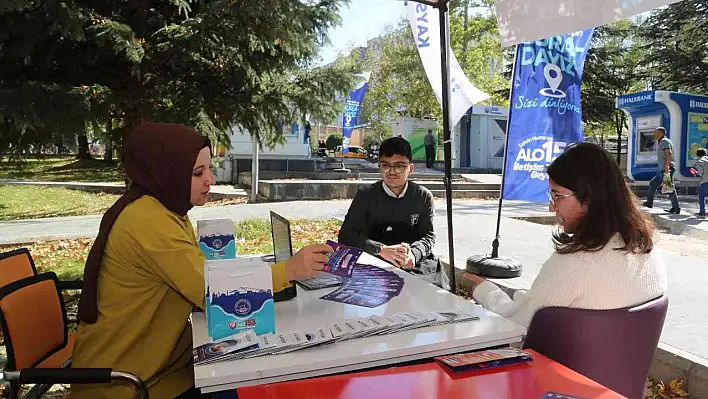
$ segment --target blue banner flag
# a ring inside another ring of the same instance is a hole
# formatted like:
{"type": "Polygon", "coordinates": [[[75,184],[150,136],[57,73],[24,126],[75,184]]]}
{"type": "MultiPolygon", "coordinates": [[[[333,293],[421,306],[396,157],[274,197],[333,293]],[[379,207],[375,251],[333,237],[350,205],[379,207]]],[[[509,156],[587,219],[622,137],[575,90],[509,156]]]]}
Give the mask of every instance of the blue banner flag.
{"type": "Polygon", "coordinates": [[[587,30],[517,45],[515,67],[509,115],[508,143],[505,161],[503,199],[542,202],[548,201],[548,182],[547,167],[569,144],[584,141],[580,92],[584,63],[594,29],[587,30]]]}
{"type": "Polygon", "coordinates": [[[352,133],[354,127],[357,126],[360,109],[362,103],[368,86],[368,82],[362,82],[357,88],[350,92],[348,101],[345,106],[342,125],[343,127],[342,150],[342,154],[347,154],[352,133]]]}

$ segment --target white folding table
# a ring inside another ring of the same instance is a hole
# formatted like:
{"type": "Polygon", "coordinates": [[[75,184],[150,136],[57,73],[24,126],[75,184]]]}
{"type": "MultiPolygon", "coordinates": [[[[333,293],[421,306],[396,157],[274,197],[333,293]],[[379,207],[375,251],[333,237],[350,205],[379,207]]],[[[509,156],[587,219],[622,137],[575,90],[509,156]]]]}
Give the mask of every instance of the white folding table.
{"type": "MultiPolygon", "coordinates": [[[[455,353],[520,342],[526,331],[524,327],[493,313],[390,265],[365,253],[360,262],[374,265],[397,272],[406,281],[400,294],[385,304],[372,309],[319,299],[338,288],[307,291],[298,286],[297,297],[292,300],[275,304],[277,331],[310,331],[321,326],[327,326],[336,321],[411,311],[442,311],[457,309],[475,313],[481,320],[419,329],[328,344],[285,354],[267,356],[195,366],[195,386],[205,393],[228,390],[241,387],[313,377],[401,363],[455,353]]],[[[192,314],[193,344],[195,348],[209,341],[204,313],[196,312],[192,314]]]]}

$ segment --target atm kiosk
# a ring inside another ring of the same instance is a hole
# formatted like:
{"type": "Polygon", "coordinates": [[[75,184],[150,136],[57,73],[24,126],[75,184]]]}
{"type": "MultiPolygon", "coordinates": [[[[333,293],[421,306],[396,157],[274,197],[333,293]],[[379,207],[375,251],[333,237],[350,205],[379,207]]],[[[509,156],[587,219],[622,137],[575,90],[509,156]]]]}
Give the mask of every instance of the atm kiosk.
{"type": "Polygon", "coordinates": [[[692,181],[697,180],[689,171],[697,158],[696,154],[697,148],[706,148],[708,144],[708,97],[667,91],[645,91],[616,97],[616,107],[628,114],[629,133],[628,137],[627,174],[630,179],[636,181],[647,181],[652,179],[658,171],[656,152],[656,143],[652,134],[656,127],[663,126],[674,146],[674,162],[676,166],[675,181],[692,181]]]}

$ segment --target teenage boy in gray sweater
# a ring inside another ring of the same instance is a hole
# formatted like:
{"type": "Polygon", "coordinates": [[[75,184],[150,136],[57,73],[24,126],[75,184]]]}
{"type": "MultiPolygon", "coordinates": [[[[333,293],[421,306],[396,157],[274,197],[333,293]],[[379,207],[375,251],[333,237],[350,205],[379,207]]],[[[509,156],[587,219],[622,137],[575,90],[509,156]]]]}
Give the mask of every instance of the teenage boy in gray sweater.
{"type": "Polygon", "coordinates": [[[379,149],[379,168],[382,180],[360,190],[353,200],[340,231],[338,239],[341,244],[357,247],[394,265],[445,289],[449,289],[449,281],[437,258],[432,252],[435,244],[435,235],[433,227],[434,201],[432,194],[428,189],[408,180],[414,169],[410,144],[404,138],[395,137],[384,140],[379,149]]]}

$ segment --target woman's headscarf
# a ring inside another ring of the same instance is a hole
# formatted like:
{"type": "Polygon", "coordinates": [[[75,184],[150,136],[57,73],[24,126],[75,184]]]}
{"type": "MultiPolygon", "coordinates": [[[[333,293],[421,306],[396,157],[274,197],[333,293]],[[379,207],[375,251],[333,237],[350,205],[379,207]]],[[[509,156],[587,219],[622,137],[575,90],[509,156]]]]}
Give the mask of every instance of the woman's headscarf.
{"type": "Polygon", "coordinates": [[[192,207],[190,199],[192,170],[199,152],[203,148],[211,146],[209,140],[199,135],[196,131],[183,125],[158,123],[146,123],[137,127],[124,143],[123,154],[123,161],[126,172],[132,183],[127,191],[104,215],[101,221],[98,235],[90,251],[85,265],[83,286],[80,300],[78,316],[81,321],[91,324],[96,322],[98,314],[97,303],[97,288],[99,272],[109,233],[113,225],[122,211],[131,203],[144,195],[153,196],[172,212],[184,217],[192,207]]]}

